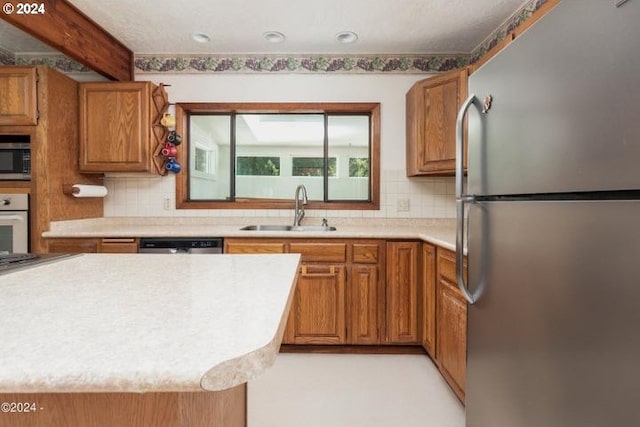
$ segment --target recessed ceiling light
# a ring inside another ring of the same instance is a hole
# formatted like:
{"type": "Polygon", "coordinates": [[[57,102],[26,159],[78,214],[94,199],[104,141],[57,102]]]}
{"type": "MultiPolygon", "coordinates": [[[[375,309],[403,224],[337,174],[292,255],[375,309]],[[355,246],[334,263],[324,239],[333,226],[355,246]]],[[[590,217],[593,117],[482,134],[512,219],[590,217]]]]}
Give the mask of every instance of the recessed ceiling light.
{"type": "Polygon", "coordinates": [[[196,32],[197,33],[192,33],[191,36],[192,40],[193,40],[199,43],[207,43],[211,41],[211,37],[204,33],[200,33],[196,32]]]}
{"type": "Polygon", "coordinates": [[[338,42],[347,44],[356,42],[358,40],[358,36],[356,33],[349,31],[342,31],[336,35],[336,39],[338,42]]]}
{"type": "Polygon", "coordinates": [[[263,34],[263,36],[268,42],[273,43],[279,43],[284,42],[286,38],[284,34],[280,32],[274,31],[268,31],[263,34]]]}

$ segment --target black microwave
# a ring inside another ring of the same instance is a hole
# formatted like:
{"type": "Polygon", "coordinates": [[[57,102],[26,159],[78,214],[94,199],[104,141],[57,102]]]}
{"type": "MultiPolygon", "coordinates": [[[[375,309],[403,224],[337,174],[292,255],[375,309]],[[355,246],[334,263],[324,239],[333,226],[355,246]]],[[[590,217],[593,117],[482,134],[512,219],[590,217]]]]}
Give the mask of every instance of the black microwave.
{"type": "Polygon", "coordinates": [[[30,139],[30,135],[8,135],[4,134],[0,136],[0,180],[31,180],[31,162],[30,139]]]}

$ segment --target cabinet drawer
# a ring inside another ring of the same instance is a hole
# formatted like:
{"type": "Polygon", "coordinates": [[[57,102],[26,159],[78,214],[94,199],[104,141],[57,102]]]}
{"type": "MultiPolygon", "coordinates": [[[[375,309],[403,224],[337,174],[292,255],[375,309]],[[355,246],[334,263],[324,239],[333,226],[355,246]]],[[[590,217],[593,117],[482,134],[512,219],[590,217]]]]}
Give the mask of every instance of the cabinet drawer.
{"type": "Polygon", "coordinates": [[[253,242],[249,243],[235,242],[228,242],[225,246],[225,253],[232,254],[257,254],[280,253],[284,253],[284,243],[259,243],[253,242]]]}
{"type": "Polygon", "coordinates": [[[453,283],[457,283],[456,270],[456,266],[455,253],[440,249],[438,251],[438,275],[444,278],[453,283]]]}
{"type": "Polygon", "coordinates": [[[378,262],[379,256],[379,244],[363,244],[357,243],[353,245],[353,263],[369,263],[374,264],[378,262]]]}
{"type": "MultiPolygon", "coordinates": [[[[458,282],[456,272],[456,256],[455,252],[439,248],[438,250],[437,273],[440,279],[444,279],[456,286],[458,282]]],[[[464,269],[465,279],[467,276],[467,259],[465,256],[464,261],[464,269]]]]}
{"type": "Polygon", "coordinates": [[[304,261],[341,262],[346,262],[346,243],[290,243],[289,248],[289,253],[298,253],[302,255],[300,260],[304,261]]]}
{"type": "Polygon", "coordinates": [[[139,244],[138,239],[134,238],[105,238],[101,240],[100,249],[100,253],[137,253],[139,244]]]}

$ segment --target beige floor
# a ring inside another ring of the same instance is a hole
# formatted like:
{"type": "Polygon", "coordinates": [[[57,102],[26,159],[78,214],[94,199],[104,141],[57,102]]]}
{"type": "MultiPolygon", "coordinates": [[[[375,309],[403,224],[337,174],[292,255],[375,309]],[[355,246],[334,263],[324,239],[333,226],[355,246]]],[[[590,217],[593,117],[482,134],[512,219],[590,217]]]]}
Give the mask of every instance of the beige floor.
{"type": "Polygon", "coordinates": [[[248,392],[248,427],[464,427],[465,423],[463,407],[448,387],[428,357],[419,355],[335,355],[313,354],[280,354],[274,366],[259,378],[249,383],[248,392]]]}

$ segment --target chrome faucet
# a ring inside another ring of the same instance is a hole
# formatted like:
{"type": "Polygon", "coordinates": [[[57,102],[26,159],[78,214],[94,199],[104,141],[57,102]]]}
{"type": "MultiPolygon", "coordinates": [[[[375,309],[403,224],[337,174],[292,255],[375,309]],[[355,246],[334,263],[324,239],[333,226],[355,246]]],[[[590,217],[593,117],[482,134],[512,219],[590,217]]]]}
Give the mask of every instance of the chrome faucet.
{"type": "Polygon", "coordinates": [[[294,202],[294,218],[293,227],[297,227],[299,226],[305,214],[304,210],[304,206],[308,203],[307,191],[304,185],[298,185],[295,191],[294,202]],[[300,202],[300,193],[302,190],[302,205],[300,202]]]}

